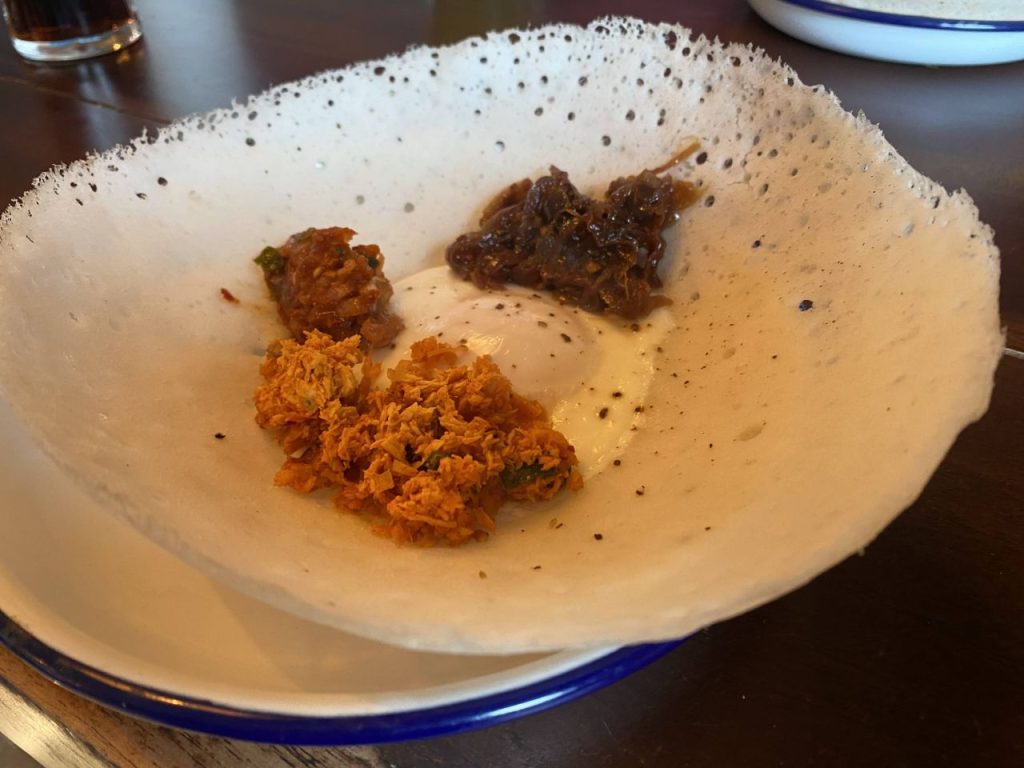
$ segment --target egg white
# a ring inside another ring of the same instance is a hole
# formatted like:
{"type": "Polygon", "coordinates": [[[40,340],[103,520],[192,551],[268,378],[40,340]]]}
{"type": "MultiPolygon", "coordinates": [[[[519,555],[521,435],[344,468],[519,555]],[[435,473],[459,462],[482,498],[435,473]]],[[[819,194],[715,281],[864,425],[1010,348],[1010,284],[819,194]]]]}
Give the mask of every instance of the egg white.
{"type": "Polygon", "coordinates": [[[644,417],[644,401],[655,371],[657,347],[674,325],[671,313],[662,307],[635,324],[613,315],[595,315],[557,301],[552,295],[512,285],[498,290],[482,290],[454,275],[448,267],[435,267],[415,273],[395,283],[391,309],[404,319],[406,329],[396,338],[394,349],[376,357],[388,369],[408,354],[412,343],[432,334],[451,344],[463,344],[475,355],[489,355],[520,394],[537,400],[549,410],[554,425],[574,444],[583,477],[595,475],[622,453],[644,417]]]}

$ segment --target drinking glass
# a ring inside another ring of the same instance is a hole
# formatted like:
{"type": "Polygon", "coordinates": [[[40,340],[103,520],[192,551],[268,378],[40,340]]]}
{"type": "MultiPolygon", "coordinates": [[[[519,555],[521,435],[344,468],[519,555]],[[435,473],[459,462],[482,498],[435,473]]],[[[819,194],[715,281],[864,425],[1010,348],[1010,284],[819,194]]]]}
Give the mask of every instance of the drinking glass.
{"type": "Polygon", "coordinates": [[[141,29],[130,0],[2,0],[4,13],[15,50],[26,59],[47,62],[70,61],[98,56],[120,50],[137,41],[142,35],[141,29]]]}

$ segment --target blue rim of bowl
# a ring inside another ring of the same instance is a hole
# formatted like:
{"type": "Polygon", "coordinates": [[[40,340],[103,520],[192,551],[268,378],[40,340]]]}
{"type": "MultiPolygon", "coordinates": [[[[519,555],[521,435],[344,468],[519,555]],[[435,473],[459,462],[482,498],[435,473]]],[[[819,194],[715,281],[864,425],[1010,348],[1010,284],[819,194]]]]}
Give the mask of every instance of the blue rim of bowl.
{"type": "Polygon", "coordinates": [[[1015,32],[1024,31],[1024,20],[1005,21],[948,19],[877,11],[841,5],[825,0],[779,0],[783,3],[832,15],[836,15],[863,21],[908,27],[980,32],[1015,32]]]}
{"type": "Polygon", "coordinates": [[[682,644],[686,639],[620,648],[576,668],[535,683],[490,695],[437,707],[384,714],[335,717],[318,717],[260,712],[231,707],[145,686],[109,674],[65,655],[40,641],[0,610],[0,643],[44,676],[68,690],[116,710],[163,725],[235,739],[284,745],[333,746],[394,742],[446,735],[494,725],[554,707],[598,690],[650,664],[682,644]]]}

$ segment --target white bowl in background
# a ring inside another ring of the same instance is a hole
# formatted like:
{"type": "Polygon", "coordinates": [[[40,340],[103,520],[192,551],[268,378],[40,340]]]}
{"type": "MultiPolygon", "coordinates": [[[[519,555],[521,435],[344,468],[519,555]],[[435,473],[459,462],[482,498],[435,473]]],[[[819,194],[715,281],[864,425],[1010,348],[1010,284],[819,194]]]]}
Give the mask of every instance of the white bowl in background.
{"type": "Polygon", "coordinates": [[[1018,20],[995,18],[969,19],[945,18],[877,10],[890,4],[873,2],[872,7],[859,7],[820,0],[749,0],[751,7],[768,23],[791,36],[821,47],[861,57],[903,63],[950,66],[998,64],[1024,59],[1024,8],[1018,20]]]}

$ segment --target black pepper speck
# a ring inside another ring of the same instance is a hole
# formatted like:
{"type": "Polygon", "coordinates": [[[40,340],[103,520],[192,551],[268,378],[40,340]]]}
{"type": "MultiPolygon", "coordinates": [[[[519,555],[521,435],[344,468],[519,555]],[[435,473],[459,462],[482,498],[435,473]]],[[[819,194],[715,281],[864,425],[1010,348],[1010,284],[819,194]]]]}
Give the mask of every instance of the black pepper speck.
{"type": "Polygon", "coordinates": [[[799,303],[798,308],[801,312],[809,310],[813,307],[813,301],[808,299],[804,299],[799,303]]]}

